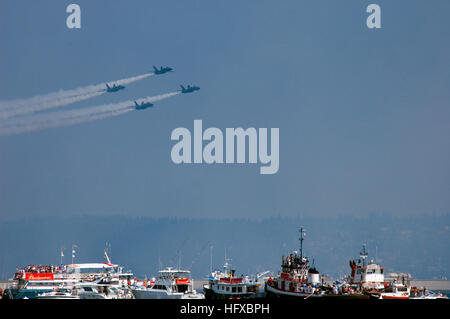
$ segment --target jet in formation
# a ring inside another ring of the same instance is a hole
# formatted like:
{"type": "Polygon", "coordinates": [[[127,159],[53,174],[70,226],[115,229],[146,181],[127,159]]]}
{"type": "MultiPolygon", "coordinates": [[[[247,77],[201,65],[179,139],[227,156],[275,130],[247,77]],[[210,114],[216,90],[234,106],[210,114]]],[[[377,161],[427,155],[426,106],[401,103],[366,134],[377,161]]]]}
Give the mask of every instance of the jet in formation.
{"type": "Polygon", "coordinates": [[[181,89],[182,89],[181,92],[184,93],[191,93],[195,91],[200,90],[200,87],[193,85],[195,86],[190,86],[189,84],[186,88],[182,85],[180,85],[181,89]]]}
{"type": "Polygon", "coordinates": [[[114,85],[112,86],[108,86],[110,85],[106,84],[106,88],[107,92],[116,92],[120,90],[125,89],[125,86],[121,85],[112,84],[114,85]]]}
{"type": "Polygon", "coordinates": [[[161,66],[159,70],[157,67],[153,66],[154,72],[154,73],[158,75],[173,71],[173,68],[169,67],[163,67],[161,66]]]}
{"type": "Polygon", "coordinates": [[[155,105],[149,102],[145,103],[147,102],[141,102],[143,103],[139,104],[135,101],[135,109],[138,110],[143,110],[149,108],[147,107],[152,107],[155,105]]]}

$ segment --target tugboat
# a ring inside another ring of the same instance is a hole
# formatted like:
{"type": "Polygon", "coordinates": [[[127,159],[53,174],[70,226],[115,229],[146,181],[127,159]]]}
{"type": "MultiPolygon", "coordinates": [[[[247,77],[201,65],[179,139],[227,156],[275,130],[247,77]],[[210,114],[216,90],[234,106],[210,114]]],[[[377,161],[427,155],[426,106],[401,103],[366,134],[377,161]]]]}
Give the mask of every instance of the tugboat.
{"type": "Polygon", "coordinates": [[[368,299],[378,295],[382,289],[384,289],[387,284],[384,279],[384,267],[381,267],[372,261],[368,264],[366,262],[368,255],[364,244],[362,250],[360,253],[360,259],[356,260],[350,260],[349,264],[351,269],[351,275],[345,278],[343,282],[335,281],[331,287],[329,287],[326,296],[327,298],[338,299],[368,299]]]}
{"type": "Polygon", "coordinates": [[[351,270],[350,285],[355,286],[359,290],[368,290],[373,289],[378,290],[386,288],[388,283],[384,280],[384,268],[376,264],[372,259],[367,265],[366,260],[368,256],[365,245],[364,244],[360,253],[360,258],[358,261],[352,260],[349,263],[351,270]]]}
{"type": "Polygon", "coordinates": [[[206,299],[236,299],[259,298],[265,297],[264,282],[260,281],[261,277],[268,273],[268,271],[258,275],[252,279],[247,276],[235,276],[235,269],[229,269],[230,266],[226,260],[223,268],[223,272],[217,271],[212,272],[208,280],[208,284],[204,285],[203,289],[206,299]]]}
{"type": "Polygon", "coordinates": [[[278,298],[298,298],[323,297],[325,292],[319,287],[320,281],[319,273],[315,267],[309,267],[309,257],[303,257],[303,243],[305,232],[303,228],[300,228],[300,255],[295,252],[286,257],[282,256],[282,268],[280,276],[274,279],[269,278],[265,285],[265,289],[267,297],[278,298]]]}
{"type": "Polygon", "coordinates": [[[352,260],[349,263],[351,270],[351,275],[349,279],[350,288],[351,287],[355,288],[358,294],[370,295],[370,298],[381,299],[408,299],[410,294],[410,289],[404,278],[403,278],[401,283],[396,281],[390,282],[385,280],[384,273],[384,267],[381,267],[372,260],[368,263],[365,262],[368,256],[365,245],[363,245],[358,261],[352,260]]]}

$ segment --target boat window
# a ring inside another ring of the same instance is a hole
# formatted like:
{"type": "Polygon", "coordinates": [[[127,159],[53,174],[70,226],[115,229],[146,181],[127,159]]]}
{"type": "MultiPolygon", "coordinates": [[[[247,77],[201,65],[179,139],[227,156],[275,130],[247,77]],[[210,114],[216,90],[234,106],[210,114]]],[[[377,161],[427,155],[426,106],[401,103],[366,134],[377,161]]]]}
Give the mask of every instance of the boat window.
{"type": "Polygon", "coordinates": [[[247,286],[247,292],[256,292],[256,286],[254,285],[250,285],[252,286],[247,286]]]}
{"type": "Polygon", "coordinates": [[[237,290],[238,292],[242,292],[242,287],[238,287],[237,290]]]}
{"type": "Polygon", "coordinates": [[[237,287],[232,287],[232,292],[237,292],[237,287]]]}
{"type": "Polygon", "coordinates": [[[177,291],[183,293],[188,290],[188,285],[183,284],[181,285],[177,285],[177,291]]]}
{"type": "Polygon", "coordinates": [[[153,289],[166,290],[166,286],[164,285],[155,285],[151,288],[153,289]]]}
{"type": "Polygon", "coordinates": [[[226,291],[229,291],[230,289],[230,287],[226,287],[226,291]]]}
{"type": "Polygon", "coordinates": [[[90,287],[83,287],[83,289],[84,291],[93,292],[93,289],[90,287]]]}
{"type": "Polygon", "coordinates": [[[32,286],[49,286],[53,285],[52,282],[30,282],[29,285],[32,286]]]}

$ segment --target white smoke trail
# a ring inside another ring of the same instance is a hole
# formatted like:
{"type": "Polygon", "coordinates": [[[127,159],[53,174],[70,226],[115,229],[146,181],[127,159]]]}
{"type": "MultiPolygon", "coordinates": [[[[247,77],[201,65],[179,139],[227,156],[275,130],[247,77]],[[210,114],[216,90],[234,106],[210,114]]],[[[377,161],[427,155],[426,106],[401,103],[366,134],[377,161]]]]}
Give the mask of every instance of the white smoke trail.
{"type": "MultiPolygon", "coordinates": [[[[11,110],[4,113],[3,110],[15,109],[20,108],[24,108],[24,110],[17,114],[23,114],[43,110],[60,106],[67,105],[70,98],[81,96],[85,96],[85,99],[102,94],[106,92],[106,83],[102,83],[100,84],[92,85],[69,90],[61,90],[57,92],[35,96],[30,98],[7,101],[0,101],[0,118],[3,114],[3,118],[8,117],[4,114],[15,114],[9,116],[13,116],[16,114],[11,110]]],[[[121,85],[129,84],[146,78],[155,74],[151,72],[149,73],[118,80],[113,82],[107,82],[110,86],[114,84],[121,85]]]]}
{"type": "Polygon", "coordinates": [[[55,121],[51,121],[39,123],[35,123],[27,126],[17,127],[10,127],[4,129],[0,128],[0,135],[5,135],[16,134],[34,131],[40,130],[48,128],[53,128],[78,124],[102,119],[110,117],[118,116],[129,112],[134,110],[134,108],[129,107],[124,109],[114,111],[106,112],[88,116],[84,116],[73,118],[68,118],[63,120],[55,121]]]}
{"type": "MultiPolygon", "coordinates": [[[[0,122],[0,135],[4,135],[15,134],[43,129],[47,128],[78,124],[79,123],[97,120],[109,117],[116,116],[135,110],[134,100],[127,101],[113,104],[108,104],[87,108],[59,111],[45,114],[41,114],[37,116],[19,118],[7,121],[4,124],[0,122]]],[[[141,103],[151,103],[175,96],[181,92],[172,92],[155,96],[138,99],[136,102],[141,103]]]]}
{"type": "Polygon", "coordinates": [[[136,102],[141,103],[143,102],[147,103],[151,103],[156,102],[160,100],[166,99],[172,97],[181,93],[180,91],[175,91],[177,92],[172,92],[159,95],[150,97],[147,97],[136,100],[136,102]]]}
{"type": "Polygon", "coordinates": [[[41,104],[30,104],[29,106],[11,109],[0,112],[0,120],[9,118],[14,116],[46,110],[46,109],[50,109],[55,107],[68,105],[77,102],[85,100],[104,94],[106,92],[97,92],[89,94],[62,98],[60,99],[50,100],[45,103],[41,104]]]}

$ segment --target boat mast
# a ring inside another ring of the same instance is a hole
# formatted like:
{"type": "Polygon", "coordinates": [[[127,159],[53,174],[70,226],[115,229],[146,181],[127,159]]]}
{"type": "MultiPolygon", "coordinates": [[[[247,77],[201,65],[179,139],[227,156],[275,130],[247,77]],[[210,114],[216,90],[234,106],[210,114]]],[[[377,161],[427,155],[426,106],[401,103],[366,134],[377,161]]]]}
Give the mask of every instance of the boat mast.
{"type": "Polygon", "coordinates": [[[64,251],[63,253],[64,247],[65,246],[61,246],[61,250],[60,255],[61,261],[60,265],[64,264],[63,263],[64,251]]]}
{"type": "Polygon", "coordinates": [[[300,240],[300,260],[302,263],[303,259],[303,242],[305,235],[305,231],[303,227],[301,227],[299,231],[300,233],[299,242],[300,240]]]}
{"type": "Polygon", "coordinates": [[[228,268],[229,270],[230,264],[227,262],[230,261],[232,260],[228,258],[227,257],[227,250],[225,246],[225,263],[223,267],[224,268],[224,272],[228,275],[229,273],[228,268]]]}
{"type": "Polygon", "coordinates": [[[213,246],[211,243],[210,248],[210,270],[211,274],[213,271],[212,260],[213,262],[212,258],[214,257],[212,256],[213,250],[213,246]]]}
{"type": "Polygon", "coordinates": [[[366,261],[365,261],[368,256],[368,253],[366,251],[366,246],[367,245],[363,244],[362,251],[360,253],[360,257],[363,261],[363,267],[367,266],[366,265],[366,261]]]}
{"type": "Polygon", "coordinates": [[[104,254],[106,259],[109,264],[113,264],[111,262],[110,256],[111,252],[111,245],[107,243],[106,244],[104,251],[104,254]],[[108,247],[109,249],[109,255],[108,252],[108,247]]]}

